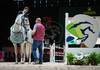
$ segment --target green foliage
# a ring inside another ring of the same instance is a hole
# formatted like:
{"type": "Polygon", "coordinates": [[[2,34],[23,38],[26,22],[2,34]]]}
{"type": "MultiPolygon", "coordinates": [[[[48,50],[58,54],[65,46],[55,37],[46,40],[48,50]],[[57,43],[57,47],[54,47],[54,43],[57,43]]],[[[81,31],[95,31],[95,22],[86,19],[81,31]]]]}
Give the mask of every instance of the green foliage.
{"type": "Polygon", "coordinates": [[[74,61],[74,65],[88,65],[88,57],[86,57],[84,56],[83,58],[79,60],[75,59],[74,61]]]}
{"type": "Polygon", "coordinates": [[[83,65],[84,63],[85,62],[81,59],[82,60],[75,60],[74,63],[76,65],[83,65]]]}
{"type": "Polygon", "coordinates": [[[98,63],[97,53],[96,52],[92,52],[92,54],[91,52],[88,58],[88,62],[92,65],[97,65],[98,63]]]}
{"type": "Polygon", "coordinates": [[[67,53],[67,60],[68,64],[73,65],[71,64],[76,65],[87,65],[91,64],[92,65],[96,65],[100,64],[100,53],[93,52],[91,53],[87,56],[85,56],[81,59],[79,60],[74,56],[75,55],[71,53],[67,53]]]}
{"type": "Polygon", "coordinates": [[[74,54],[70,53],[67,53],[67,58],[68,64],[73,64],[73,61],[75,57],[74,58],[74,54]]]}
{"type": "Polygon", "coordinates": [[[84,61],[83,65],[89,65],[88,58],[90,56],[84,56],[84,58],[82,60],[84,61]]]}
{"type": "Polygon", "coordinates": [[[97,53],[97,61],[99,65],[100,63],[100,53],[97,53]]]}

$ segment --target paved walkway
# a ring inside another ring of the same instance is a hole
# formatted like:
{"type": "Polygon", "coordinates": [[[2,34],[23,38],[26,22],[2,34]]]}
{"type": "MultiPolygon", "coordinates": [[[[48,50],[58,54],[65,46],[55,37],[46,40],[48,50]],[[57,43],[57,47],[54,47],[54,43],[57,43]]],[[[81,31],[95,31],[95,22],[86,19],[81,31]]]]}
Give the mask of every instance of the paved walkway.
{"type": "Polygon", "coordinates": [[[100,66],[87,66],[73,65],[67,65],[63,63],[44,63],[41,65],[37,64],[37,65],[25,63],[26,64],[22,64],[18,63],[20,64],[16,64],[13,62],[0,62],[0,70],[100,70],[100,66]]]}

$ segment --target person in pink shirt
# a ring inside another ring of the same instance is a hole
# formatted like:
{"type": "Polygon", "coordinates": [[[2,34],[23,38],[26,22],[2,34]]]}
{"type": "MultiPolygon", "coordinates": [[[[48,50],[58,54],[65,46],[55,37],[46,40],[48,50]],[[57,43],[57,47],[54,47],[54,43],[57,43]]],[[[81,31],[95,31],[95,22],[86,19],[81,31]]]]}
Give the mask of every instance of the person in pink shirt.
{"type": "Polygon", "coordinates": [[[34,63],[37,64],[42,64],[43,60],[43,49],[42,51],[43,44],[45,33],[45,28],[43,24],[41,22],[41,18],[36,18],[34,27],[32,31],[33,43],[32,47],[33,53],[34,63]],[[36,52],[37,48],[39,51],[39,58],[37,58],[37,53],[36,52]],[[39,59],[39,63],[38,61],[39,59]]]}

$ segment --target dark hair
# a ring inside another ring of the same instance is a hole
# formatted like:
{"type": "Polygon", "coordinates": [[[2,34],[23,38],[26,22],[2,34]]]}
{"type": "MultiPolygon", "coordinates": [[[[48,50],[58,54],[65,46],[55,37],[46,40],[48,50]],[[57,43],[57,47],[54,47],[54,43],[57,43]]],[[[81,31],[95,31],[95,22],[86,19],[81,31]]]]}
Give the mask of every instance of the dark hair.
{"type": "Polygon", "coordinates": [[[25,6],[24,9],[28,9],[29,11],[29,7],[25,6]]]}
{"type": "Polygon", "coordinates": [[[41,18],[39,17],[37,18],[36,19],[36,20],[41,21],[41,18]]]}

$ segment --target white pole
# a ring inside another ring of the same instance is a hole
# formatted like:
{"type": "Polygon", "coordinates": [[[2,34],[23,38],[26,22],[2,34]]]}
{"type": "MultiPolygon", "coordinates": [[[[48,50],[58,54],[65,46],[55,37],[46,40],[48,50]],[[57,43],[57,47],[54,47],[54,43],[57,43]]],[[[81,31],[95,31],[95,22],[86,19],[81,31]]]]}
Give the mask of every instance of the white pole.
{"type": "Polygon", "coordinates": [[[50,46],[50,60],[51,64],[53,61],[52,56],[53,58],[53,48],[51,44],[50,46]]]}
{"type": "Polygon", "coordinates": [[[51,44],[50,47],[50,62],[53,63],[55,62],[55,41],[52,46],[51,44]]]}
{"type": "Polygon", "coordinates": [[[67,64],[67,56],[66,58],[67,54],[68,48],[68,43],[66,41],[67,35],[66,26],[68,22],[68,13],[65,13],[65,39],[64,52],[64,63],[67,64]]]}

